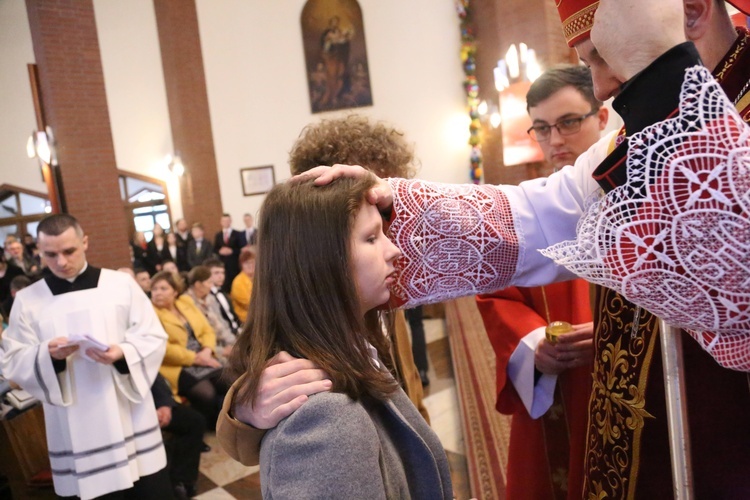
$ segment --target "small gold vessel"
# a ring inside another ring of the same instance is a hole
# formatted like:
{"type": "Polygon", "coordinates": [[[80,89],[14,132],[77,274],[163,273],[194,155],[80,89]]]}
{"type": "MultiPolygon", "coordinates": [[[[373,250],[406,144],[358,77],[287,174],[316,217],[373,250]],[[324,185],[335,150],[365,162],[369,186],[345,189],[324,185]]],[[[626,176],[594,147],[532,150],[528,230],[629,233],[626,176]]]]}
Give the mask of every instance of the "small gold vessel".
{"type": "Polygon", "coordinates": [[[545,330],[545,337],[549,343],[554,344],[557,342],[557,337],[563,334],[571,333],[573,330],[572,326],[570,323],[562,321],[554,321],[549,323],[545,330]]]}

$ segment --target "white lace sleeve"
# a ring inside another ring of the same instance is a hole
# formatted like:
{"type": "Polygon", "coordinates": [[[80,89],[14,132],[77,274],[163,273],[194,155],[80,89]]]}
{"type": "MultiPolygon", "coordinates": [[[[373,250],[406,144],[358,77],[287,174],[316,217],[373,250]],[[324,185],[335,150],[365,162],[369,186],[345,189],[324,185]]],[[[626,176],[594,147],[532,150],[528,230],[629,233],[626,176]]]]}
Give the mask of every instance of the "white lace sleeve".
{"type": "Polygon", "coordinates": [[[497,290],[508,286],[515,271],[518,258],[519,242],[508,200],[502,191],[493,186],[453,185],[426,182],[418,180],[389,179],[394,195],[394,209],[396,216],[390,227],[391,235],[404,256],[396,263],[401,276],[393,292],[408,307],[424,303],[441,301],[461,296],[497,290]]]}
{"type": "Polygon", "coordinates": [[[525,181],[518,186],[454,185],[427,182],[419,180],[389,179],[395,197],[393,205],[396,216],[391,226],[391,236],[404,254],[396,266],[401,271],[399,282],[393,290],[399,301],[409,306],[498,290],[510,286],[536,286],[573,278],[573,273],[537,252],[553,243],[575,237],[576,224],[583,213],[586,199],[596,195],[600,190],[590,173],[606,156],[613,134],[604,137],[580,157],[574,166],[567,167],[549,177],[525,181]]]}
{"type": "Polygon", "coordinates": [[[687,329],[718,362],[728,368],[750,371],[750,128],[744,123],[709,72],[703,66],[687,69],[681,93],[679,115],[649,127],[631,138],[627,167],[628,182],[592,204],[579,224],[577,239],[551,246],[543,253],[585,279],[611,288],[675,326],[687,329]]]}

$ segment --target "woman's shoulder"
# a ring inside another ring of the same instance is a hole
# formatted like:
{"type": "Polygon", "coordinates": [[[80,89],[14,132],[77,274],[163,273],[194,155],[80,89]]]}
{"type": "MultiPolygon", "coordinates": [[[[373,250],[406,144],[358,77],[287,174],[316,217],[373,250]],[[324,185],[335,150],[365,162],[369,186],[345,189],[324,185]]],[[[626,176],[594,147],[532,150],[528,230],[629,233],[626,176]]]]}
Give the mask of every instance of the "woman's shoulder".
{"type": "Polygon", "coordinates": [[[251,282],[250,278],[243,272],[239,272],[233,279],[232,284],[243,284],[246,282],[251,282]]]}
{"type": "Polygon", "coordinates": [[[377,436],[374,422],[363,404],[342,393],[324,392],[313,395],[294,413],[278,424],[277,429],[283,433],[312,432],[318,432],[322,434],[336,434],[339,439],[347,435],[361,439],[364,434],[372,434],[372,438],[377,436]]]}
{"type": "Polygon", "coordinates": [[[294,413],[265,435],[261,445],[260,461],[262,489],[270,496],[289,498],[303,497],[316,498],[385,498],[383,473],[381,469],[381,442],[376,428],[363,404],[340,393],[321,393],[312,396],[294,413]]]}
{"type": "Polygon", "coordinates": [[[327,392],[313,395],[297,410],[265,435],[262,442],[260,460],[261,465],[280,472],[278,468],[282,463],[286,466],[294,462],[304,462],[309,466],[311,457],[315,463],[322,461],[334,466],[347,468],[354,464],[343,465],[340,461],[345,457],[356,456],[361,463],[376,464],[381,451],[381,444],[376,426],[363,405],[344,394],[327,392]],[[290,453],[297,457],[291,460],[290,453]]]}
{"type": "Polygon", "coordinates": [[[175,301],[178,306],[182,306],[188,308],[195,308],[197,307],[192,297],[187,293],[183,293],[175,301]]]}

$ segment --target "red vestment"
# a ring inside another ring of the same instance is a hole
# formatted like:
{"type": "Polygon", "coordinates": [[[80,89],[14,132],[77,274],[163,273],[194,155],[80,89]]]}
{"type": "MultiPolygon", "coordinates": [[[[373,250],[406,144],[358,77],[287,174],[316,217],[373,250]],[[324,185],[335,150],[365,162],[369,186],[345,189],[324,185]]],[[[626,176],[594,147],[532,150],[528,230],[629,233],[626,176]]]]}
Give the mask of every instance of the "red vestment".
{"type": "MultiPolygon", "coordinates": [[[[587,405],[591,389],[591,365],[566,371],[557,378],[553,404],[541,418],[532,419],[508,374],[508,362],[525,336],[531,332],[548,324],[542,287],[528,288],[511,287],[495,293],[477,296],[477,303],[497,359],[497,388],[498,396],[496,409],[502,413],[513,415],[509,448],[506,495],[508,499],[519,498],[537,500],[557,498],[580,499],[582,493],[584,456],[587,416],[587,405]]],[[[549,321],[567,321],[573,325],[592,321],[588,284],[581,279],[543,286],[549,311],[549,321]]]]}
{"type": "MultiPolygon", "coordinates": [[[[399,266],[401,277],[393,291],[410,305],[485,292],[515,284],[535,285],[556,279],[556,271],[535,258],[534,249],[566,240],[577,233],[570,223],[580,214],[589,186],[583,175],[596,155],[590,153],[602,144],[598,143],[575,163],[543,181],[528,181],[518,186],[451,186],[421,181],[390,180],[394,195],[394,221],[390,229],[403,253],[399,266]]],[[[669,498],[673,495],[662,367],[656,318],[613,291],[604,291],[595,301],[595,360],[589,410],[583,498],[669,498]]],[[[750,426],[746,425],[750,410],[750,381],[747,374],[723,368],[695,342],[687,341],[684,346],[685,378],[696,498],[750,498],[750,426]]],[[[669,85],[684,82],[685,70],[699,63],[694,46],[683,43],[669,51],[670,55],[639,74],[618,97],[628,130],[636,133],[672,114],[679,100],[669,85]]],[[[747,30],[739,29],[738,39],[713,74],[746,122],[750,119],[750,37],[747,30]]],[[[627,180],[624,158],[628,145],[625,141],[600,165],[605,170],[595,173],[599,182],[617,187],[627,180]]],[[[707,148],[721,137],[704,133],[707,148]]]]}

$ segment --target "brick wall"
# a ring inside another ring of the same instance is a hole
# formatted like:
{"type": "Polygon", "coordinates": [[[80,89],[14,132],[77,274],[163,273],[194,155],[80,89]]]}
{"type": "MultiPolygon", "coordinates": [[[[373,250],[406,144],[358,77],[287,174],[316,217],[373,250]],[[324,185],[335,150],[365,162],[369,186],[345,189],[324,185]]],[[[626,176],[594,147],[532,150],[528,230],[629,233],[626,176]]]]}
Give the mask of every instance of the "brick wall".
{"type": "MultiPolygon", "coordinates": [[[[480,98],[490,103],[498,104],[498,94],[495,88],[493,70],[512,43],[518,44],[522,42],[534,49],[541,64],[545,67],[564,62],[577,62],[577,58],[572,50],[568,48],[563,37],[561,25],[555,4],[548,0],[472,0],[472,8],[474,12],[473,19],[478,46],[477,55],[477,77],[480,88],[480,98]]],[[[483,127],[483,140],[482,145],[484,165],[485,182],[491,184],[517,184],[524,180],[550,174],[553,170],[545,163],[536,163],[506,167],[503,163],[502,138],[500,129],[493,130],[488,125],[483,127]]]]}
{"type": "Polygon", "coordinates": [[[129,265],[128,232],[126,218],[120,197],[116,165],[92,0],[26,0],[36,62],[40,76],[42,102],[47,123],[54,129],[57,145],[59,166],[68,212],[78,218],[89,237],[88,259],[93,265],[112,268],[129,265]]]}
{"type": "Polygon", "coordinates": [[[186,170],[181,182],[181,190],[184,216],[188,223],[199,221],[203,223],[207,237],[212,238],[220,228],[219,224],[222,208],[205,77],[199,33],[196,7],[194,0],[154,0],[154,2],[174,148],[180,155],[186,170]]]}

